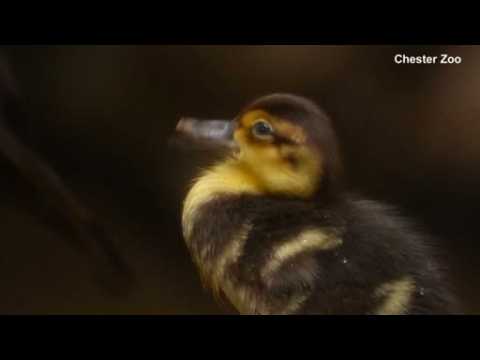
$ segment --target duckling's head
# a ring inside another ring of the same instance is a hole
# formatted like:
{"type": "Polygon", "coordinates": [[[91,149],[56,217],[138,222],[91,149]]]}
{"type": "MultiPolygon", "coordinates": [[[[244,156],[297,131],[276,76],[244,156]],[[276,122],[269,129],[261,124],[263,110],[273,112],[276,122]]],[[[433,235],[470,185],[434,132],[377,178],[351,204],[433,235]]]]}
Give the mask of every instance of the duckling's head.
{"type": "Polygon", "coordinates": [[[223,163],[217,164],[212,171],[221,171],[224,179],[228,178],[226,169],[231,170],[231,175],[242,178],[242,189],[251,189],[252,192],[271,195],[304,198],[310,198],[318,194],[330,194],[335,191],[340,183],[342,167],[336,137],[329,119],[321,109],[311,101],[303,97],[287,94],[274,94],[259,98],[244,108],[234,119],[229,121],[217,120],[199,120],[191,118],[182,118],[177,126],[177,131],[190,137],[211,145],[221,145],[230,149],[230,153],[223,163]]]}

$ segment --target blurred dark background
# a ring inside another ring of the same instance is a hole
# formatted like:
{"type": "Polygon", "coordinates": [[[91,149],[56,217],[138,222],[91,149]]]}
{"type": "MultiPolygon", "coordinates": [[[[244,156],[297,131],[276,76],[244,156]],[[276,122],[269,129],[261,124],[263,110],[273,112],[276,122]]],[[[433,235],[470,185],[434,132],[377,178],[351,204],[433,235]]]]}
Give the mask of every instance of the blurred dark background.
{"type": "Polygon", "coordinates": [[[137,283],[131,293],[123,297],[108,297],[91,279],[88,261],[63,239],[67,235],[44,220],[45,206],[42,199],[5,159],[0,158],[0,313],[149,314],[228,314],[228,309],[216,305],[208,292],[204,291],[182,240],[179,219],[181,203],[191,177],[207,159],[207,154],[169,146],[169,139],[180,116],[233,117],[242,106],[258,96],[274,92],[291,92],[310,97],[317,101],[332,117],[341,142],[352,186],[366,196],[391,203],[435,236],[437,248],[443,253],[451,274],[454,288],[468,313],[480,313],[480,249],[478,221],[480,194],[480,47],[472,46],[337,46],[13,46],[1,48],[8,59],[18,80],[30,120],[12,125],[19,136],[52,164],[84,202],[100,213],[115,234],[118,245],[135,272],[137,283]],[[443,53],[463,57],[461,65],[396,65],[392,59],[396,53],[438,56],[443,53]]]}

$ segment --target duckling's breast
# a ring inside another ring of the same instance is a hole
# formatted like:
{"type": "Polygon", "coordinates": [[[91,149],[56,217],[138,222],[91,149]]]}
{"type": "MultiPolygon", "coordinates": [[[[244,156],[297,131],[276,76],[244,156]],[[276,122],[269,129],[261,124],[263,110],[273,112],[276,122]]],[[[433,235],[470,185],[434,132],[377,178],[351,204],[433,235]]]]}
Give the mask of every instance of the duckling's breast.
{"type": "Polygon", "coordinates": [[[185,239],[194,260],[200,271],[204,284],[213,290],[215,294],[226,297],[242,314],[288,314],[300,311],[314,291],[318,271],[317,260],[314,256],[319,252],[331,252],[342,245],[341,230],[326,221],[317,224],[308,216],[310,207],[302,202],[291,202],[279,207],[278,203],[269,201],[262,197],[250,194],[236,194],[218,193],[196,206],[190,205],[183,217],[185,239]]]}

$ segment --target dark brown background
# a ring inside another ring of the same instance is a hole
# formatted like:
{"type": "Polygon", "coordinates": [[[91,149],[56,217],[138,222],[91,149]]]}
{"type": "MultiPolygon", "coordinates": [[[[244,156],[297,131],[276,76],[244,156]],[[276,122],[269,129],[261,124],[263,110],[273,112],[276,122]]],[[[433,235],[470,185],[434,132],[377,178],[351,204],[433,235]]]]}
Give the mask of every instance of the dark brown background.
{"type": "Polygon", "coordinates": [[[205,160],[203,154],[170,147],[168,142],[179,116],[232,117],[247,102],[258,96],[273,92],[291,92],[311,97],[320,103],[333,118],[342,146],[353,186],[367,196],[392,203],[437,237],[438,248],[444,252],[458,293],[467,312],[480,314],[480,250],[478,221],[480,170],[480,47],[304,46],[75,46],[41,47],[25,46],[3,48],[19,80],[32,122],[14,125],[18,134],[50,161],[87,203],[103,215],[117,235],[118,244],[135,271],[138,283],[131,294],[122,298],[107,297],[92,281],[89,270],[90,264],[63,239],[66,235],[42,219],[46,210],[42,200],[5,160],[0,158],[0,313],[108,313],[185,314],[224,313],[203,290],[180,235],[179,218],[180,206],[190,177],[205,160]],[[463,58],[462,65],[397,65],[392,61],[396,53],[438,55],[445,52],[463,58]]]}

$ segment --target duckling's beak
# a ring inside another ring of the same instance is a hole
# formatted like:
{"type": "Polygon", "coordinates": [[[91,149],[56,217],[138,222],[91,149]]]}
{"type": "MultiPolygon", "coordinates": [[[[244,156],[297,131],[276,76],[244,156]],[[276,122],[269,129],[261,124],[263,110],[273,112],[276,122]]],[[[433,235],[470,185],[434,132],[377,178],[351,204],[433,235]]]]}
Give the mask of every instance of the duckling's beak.
{"type": "Polygon", "coordinates": [[[187,117],[185,117],[180,119],[176,127],[176,132],[181,135],[188,137],[195,141],[209,145],[216,146],[234,147],[233,137],[234,123],[235,122],[226,120],[203,120],[187,117]]]}

